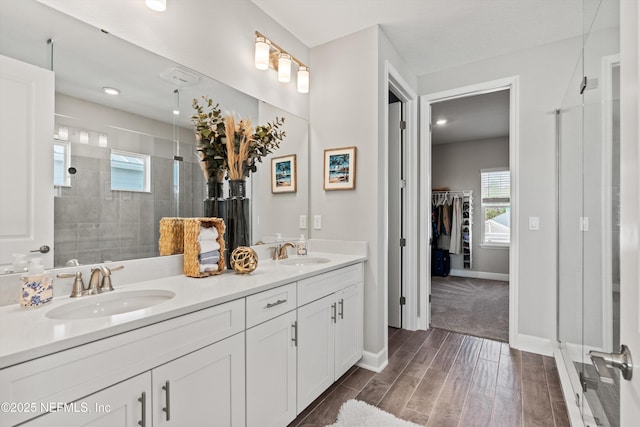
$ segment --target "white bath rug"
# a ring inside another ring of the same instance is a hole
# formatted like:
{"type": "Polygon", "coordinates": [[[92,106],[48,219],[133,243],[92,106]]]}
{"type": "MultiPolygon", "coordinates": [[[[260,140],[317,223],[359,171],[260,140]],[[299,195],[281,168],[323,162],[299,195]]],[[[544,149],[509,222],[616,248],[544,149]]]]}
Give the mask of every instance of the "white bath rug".
{"type": "Polygon", "coordinates": [[[325,427],[360,427],[364,426],[369,427],[420,427],[419,425],[408,421],[402,420],[378,408],[361,401],[352,399],[345,402],[340,408],[337,419],[335,423],[325,427]]]}

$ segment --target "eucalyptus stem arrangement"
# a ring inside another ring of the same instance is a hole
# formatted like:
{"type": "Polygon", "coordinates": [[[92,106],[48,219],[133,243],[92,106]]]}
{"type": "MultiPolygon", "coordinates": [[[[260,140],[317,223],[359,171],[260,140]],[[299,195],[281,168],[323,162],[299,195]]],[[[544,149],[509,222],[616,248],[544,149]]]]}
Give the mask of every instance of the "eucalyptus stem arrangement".
{"type": "Polygon", "coordinates": [[[215,176],[217,181],[221,183],[226,174],[227,179],[239,180],[249,176],[251,172],[257,172],[257,162],[262,162],[262,158],[274,152],[279,146],[286,135],[282,128],[285,118],[278,118],[264,125],[253,128],[250,119],[239,120],[231,114],[223,115],[219,107],[211,98],[202,96],[200,100],[194,99],[192,105],[196,112],[191,118],[193,124],[197,142],[196,149],[205,178],[208,179],[215,176]]]}

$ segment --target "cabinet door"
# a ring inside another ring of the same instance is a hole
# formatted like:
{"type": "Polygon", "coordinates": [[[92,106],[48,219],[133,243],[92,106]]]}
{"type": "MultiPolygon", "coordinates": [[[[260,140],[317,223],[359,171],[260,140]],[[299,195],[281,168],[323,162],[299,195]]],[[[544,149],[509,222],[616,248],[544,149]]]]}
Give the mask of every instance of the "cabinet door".
{"type": "Polygon", "coordinates": [[[338,314],[335,329],[335,381],[345,373],[362,357],[363,345],[363,312],[362,284],[360,283],[348,287],[340,291],[335,294],[338,314]]]}
{"type": "Polygon", "coordinates": [[[202,425],[245,426],[245,399],[244,333],[240,333],[175,360],[152,370],[154,426],[198,426],[202,425]]]}
{"type": "Polygon", "coordinates": [[[318,300],[298,308],[298,353],[297,412],[299,413],[334,382],[334,326],[337,308],[332,294],[318,300]]]}
{"type": "Polygon", "coordinates": [[[247,383],[247,427],[285,426],[296,417],[296,359],[297,349],[294,340],[296,336],[296,311],[294,310],[246,331],[247,383]]]}
{"type": "Polygon", "coordinates": [[[147,372],[112,386],[72,403],[62,406],[55,406],[55,402],[50,404],[52,412],[48,413],[25,424],[30,427],[65,427],[80,426],[103,427],[151,427],[151,374],[147,372]]]}

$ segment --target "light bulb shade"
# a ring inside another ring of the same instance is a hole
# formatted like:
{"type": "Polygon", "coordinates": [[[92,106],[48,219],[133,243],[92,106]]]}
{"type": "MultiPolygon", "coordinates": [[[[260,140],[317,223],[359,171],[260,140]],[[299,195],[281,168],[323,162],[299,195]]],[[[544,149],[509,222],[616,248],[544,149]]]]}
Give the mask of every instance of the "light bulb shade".
{"type": "Polygon", "coordinates": [[[260,70],[266,70],[269,68],[270,54],[270,46],[266,42],[266,38],[258,36],[255,43],[255,67],[260,70]]]}
{"type": "Polygon", "coordinates": [[[153,10],[158,12],[162,12],[166,11],[166,0],[145,0],[145,3],[147,7],[153,10]]]}
{"type": "Polygon", "coordinates": [[[284,53],[280,53],[278,61],[278,81],[285,83],[289,82],[291,78],[291,55],[284,53]]]}
{"type": "Polygon", "coordinates": [[[300,66],[298,70],[297,77],[297,91],[300,93],[309,93],[309,68],[305,66],[300,66]]]}

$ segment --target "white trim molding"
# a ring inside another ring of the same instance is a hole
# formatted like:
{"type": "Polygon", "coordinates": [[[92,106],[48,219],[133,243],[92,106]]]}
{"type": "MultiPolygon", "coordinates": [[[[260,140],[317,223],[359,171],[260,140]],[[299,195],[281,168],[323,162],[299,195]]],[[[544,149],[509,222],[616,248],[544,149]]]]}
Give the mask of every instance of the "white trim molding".
{"type": "Polygon", "coordinates": [[[509,273],[498,273],[469,270],[452,269],[449,274],[450,276],[465,277],[482,279],[502,281],[509,282],[509,273]]]}
{"type": "MultiPolygon", "coordinates": [[[[511,174],[511,240],[509,258],[509,341],[512,347],[519,348],[516,343],[529,341],[518,339],[518,317],[519,231],[519,140],[519,77],[515,75],[501,79],[485,82],[420,96],[420,144],[423,148],[420,152],[420,186],[421,190],[420,195],[422,201],[430,200],[431,184],[431,135],[429,128],[431,121],[431,104],[436,102],[493,92],[508,89],[510,93],[509,123],[509,167],[511,174]]],[[[431,227],[426,227],[430,222],[431,212],[421,208],[420,217],[421,224],[428,229],[428,233],[422,233],[420,240],[420,254],[423,259],[430,259],[430,239],[431,227]]],[[[431,286],[429,262],[421,263],[419,275],[420,281],[420,295],[429,295],[431,286]]],[[[421,298],[421,313],[425,313],[419,317],[419,328],[426,328],[430,321],[430,308],[427,303],[427,298],[421,298]]],[[[549,346],[543,354],[552,354],[549,346]]]]}
{"type": "Polygon", "coordinates": [[[373,371],[377,373],[381,372],[388,364],[388,360],[387,349],[386,347],[378,353],[363,351],[363,356],[357,364],[357,366],[361,367],[368,370],[373,371]]]}
{"type": "MultiPolygon", "coordinates": [[[[419,177],[418,170],[418,118],[417,95],[389,61],[385,61],[385,87],[386,97],[384,128],[385,142],[383,150],[383,158],[388,160],[388,137],[389,133],[388,103],[388,92],[392,91],[401,101],[404,105],[406,127],[404,132],[407,164],[406,163],[405,192],[406,208],[404,214],[406,245],[404,250],[402,270],[406,303],[403,310],[402,324],[404,329],[413,330],[418,329],[418,318],[420,314],[420,293],[418,274],[419,265],[418,258],[419,239],[410,237],[419,235],[419,219],[418,214],[419,206],[418,181],[419,177]]],[[[388,241],[389,219],[387,209],[384,214],[385,228],[382,259],[386,260],[383,277],[383,281],[385,289],[384,296],[385,318],[384,327],[388,326],[388,241]]],[[[388,179],[385,183],[383,206],[388,206],[388,179]]],[[[388,177],[388,162],[385,162],[384,176],[388,177]]],[[[385,348],[389,345],[385,341],[385,348]]]]}

